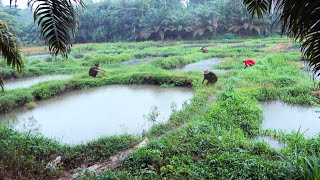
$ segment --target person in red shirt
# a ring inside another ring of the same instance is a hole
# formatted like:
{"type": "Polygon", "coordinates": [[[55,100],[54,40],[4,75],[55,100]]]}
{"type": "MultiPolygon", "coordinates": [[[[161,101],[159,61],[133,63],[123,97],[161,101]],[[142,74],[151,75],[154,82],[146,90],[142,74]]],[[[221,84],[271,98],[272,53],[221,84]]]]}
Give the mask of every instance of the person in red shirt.
{"type": "Polygon", "coordinates": [[[245,64],[245,65],[244,69],[248,67],[249,66],[253,66],[255,63],[255,61],[251,59],[248,59],[243,61],[245,64]]]}

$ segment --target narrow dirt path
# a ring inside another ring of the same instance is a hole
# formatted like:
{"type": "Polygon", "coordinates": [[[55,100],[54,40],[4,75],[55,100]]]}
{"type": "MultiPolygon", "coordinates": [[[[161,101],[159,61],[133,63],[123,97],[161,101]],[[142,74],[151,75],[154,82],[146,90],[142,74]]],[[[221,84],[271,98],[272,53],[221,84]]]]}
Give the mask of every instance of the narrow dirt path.
{"type": "Polygon", "coordinates": [[[110,157],[109,158],[109,159],[100,163],[95,164],[89,167],[82,169],[84,168],[78,168],[64,174],[60,177],[59,176],[58,180],[72,180],[77,178],[78,177],[83,175],[85,173],[83,172],[89,171],[100,172],[107,169],[113,169],[119,167],[122,161],[127,157],[136,149],[143,147],[145,147],[148,142],[148,139],[145,139],[140,143],[132,148],[121,151],[120,151],[116,154],[110,157]]]}
{"type": "Polygon", "coordinates": [[[290,46],[293,44],[291,43],[282,43],[280,44],[279,44],[273,48],[272,47],[271,52],[275,53],[280,51],[285,50],[290,46]]]}

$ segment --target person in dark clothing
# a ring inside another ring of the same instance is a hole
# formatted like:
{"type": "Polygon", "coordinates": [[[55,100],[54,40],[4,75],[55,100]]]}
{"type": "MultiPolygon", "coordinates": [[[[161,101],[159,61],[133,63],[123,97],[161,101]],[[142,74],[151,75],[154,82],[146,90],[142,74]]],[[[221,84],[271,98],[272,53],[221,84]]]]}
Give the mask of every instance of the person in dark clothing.
{"type": "Polygon", "coordinates": [[[202,82],[202,85],[206,79],[207,80],[207,84],[215,84],[217,82],[218,78],[212,71],[206,70],[204,72],[204,78],[202,82]]]}
{"type": "Polygon", "coordinates": [[[206,47],[201,47],[200,50],[204,53],[208,53],[208,48],[206,47]]]}
{"type": "Polygon", "coordinates": [[[89,76],[96,78],[95,77],[97,76],[98,72],[107,72],[105,70],[101,69],[99,69],[99,64],[94,64],[94,66],[89,69],[89,76]]]}

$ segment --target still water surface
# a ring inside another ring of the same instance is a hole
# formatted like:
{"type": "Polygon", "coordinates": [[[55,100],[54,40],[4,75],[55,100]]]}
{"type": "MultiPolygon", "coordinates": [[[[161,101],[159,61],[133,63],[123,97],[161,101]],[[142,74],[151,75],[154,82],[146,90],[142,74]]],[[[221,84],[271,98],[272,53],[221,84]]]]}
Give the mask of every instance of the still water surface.
{"type": "Polygon", "coordinates": [[[44,76],[39,76],[27,78],[23,78],[19,79],[11,80],[4,81],[4,87],[6,90],[22,88],[26,88],[39,83],[42,82],[56,80],[63,80],[67,79],[71,77],[70,75],[48,75],[44,76]]]}
{"type": "Polygon", "coordinates": [[[214,69],[213,66],[216,65],[220,64],[222,61],[222,59],[217,58],[213,58],[211,59],[203,60],[198,62],[189,64],[179,68],[174,69],[178,71],[199,71],[212,70],[215,74],[215,72],[220,73],[225,73],[226,71],[227,70],[218,69],[214,69]]]}
{"type": "Polygon", "coordinates": [[[279,101],[272,101],[268,102],[263,102],[261,103],[263,110],[263,120],[262,125],[263,129],[275,129],[287,131],[288,133],[295,132],[299,131],[300,133],[304,133],[306,137],[312,137],[317,136],[320,132],[320,120],[319,118],[320,114],[316,112],[320,109],[319,108],[313,107],[308,107],[296,105],[292,105],[279,101]]]}
{"type": "Polygon", "coordinates": [[[173,107],[178,110],[182,107],[182,104],[192,98],[193,94],[192,90],[188,88],[162,88],[158,86],[144,85],[132,85],[128,86],[120,85],[113,86],[108,86],[82,91],[73,92],[48,100],[39,102],[33,110],[20,109],[6,115],[1,118],[3,122],[12,123],[13,127],[19,131],[35,130],[47,137],[55,138],[66,143],[73,144],[92,140],[102,136],[118,135],[127,133],[132,134],[140,134],[151,127],[152,123],[143,116],[150,114],[152,107],[157,107],[160,114],[156,119],[157,122],[166,122],[170,116],[173,107]]]}

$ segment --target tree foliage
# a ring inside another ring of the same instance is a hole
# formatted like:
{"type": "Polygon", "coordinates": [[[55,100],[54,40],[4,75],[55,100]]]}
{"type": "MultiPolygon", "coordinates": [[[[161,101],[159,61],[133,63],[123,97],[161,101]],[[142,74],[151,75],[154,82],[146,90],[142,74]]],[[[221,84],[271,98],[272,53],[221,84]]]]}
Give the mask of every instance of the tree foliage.
{"type": "Polygon", "coordinates": [[[61,54],[62,56],[66,56],[70,50],[72,43],[72,38],[76,31],[78,26],[78,23],[75,10],[72,3],[82,4],[82,0],[75,0],[71,1],[67,0],[29,0],[28,5],[34,8],[34,20],[40,28],[41,35],[49,46],[49,49],[52,54],[55,55],[61,54]]]}
{"type": "Polygon", "coordinates": [[[278,11],[280,19],[282,23],[282,32],[287,33],[296,40],[302,42],[301,48],[304,56],[309,62],[310,67],[314,67],[313,69],[315,74],[320,71],[320,20],[319,22],[320,12],[319,10],[320,6],[320,1],[308,0],[301,0],[297,1],[291,0],[262,0],[258,1],[254,0],[243,0],[243,2],[251,13],[259,17],[263,17],[265,13],[269,13],[274,11],[278,11]]]}
{"type": "Polygon", "coordinates": [[[79,13],[80,28],[80,32],[76,37],[76,42],[94,42],[117,41],[157,40],[178,39],[204,39],[220,37],[227,33],[234,33],[241,37],[244,36],[265,36],[275,32],[271,26],[276,19],[270,19],[260,20],[256,18],[252,18],[250,13],[246,12],[246,7],[240,2],[236,2],[229,0],[217,0],[195,1],[190,1],[186,4],[176,0],[164,0],[150,1],[135,0],[123,1],[125,0],[115,1],[108,0],[98,3],[87,3],[87,8],[79,13]],[[239,30],[235,27],[241,27],[239,30]]]}
{"type": "MultiPolygon", "coordinates": [[[[0,20],[0,53],[9,66],[11,66],[19,71],[21,71],[23,64],[18,45],[16,37],[10,32],[10,27],[4,21],[0,20]]],[[[3,87],[3,83],[1,77],[0,79],[0,85],[2,89],[3,87]]]]}
{"type": "MultiPolygon", "coordinates": [[[[78,23],[74,6],[79,4],[83,6],[82,0],[28,0],[28,4],[33,11],[34,20],[40,28],[41,35],[49,46],[50,52],[54,55],[60,54],[66,57],[70,50],[72,43],[72,38],[78,26],[78,23]]],[[[14,20],[11,19],[9,15],[13,16],[16,15],[18,11],[7,11],[16,13],[16,14],[12,14],[4,12],[0,12],[0,49],[1,55],[8,64],[20,71],[22,67],[22,63],[21,56],[19,50],[18,42],[15,37],[10,31],[10,28],[7,24],[3,19],[7,19],[9,23],[15,24],[14,20]]],[[[10,4],[17,3],[17,1],[10,0],[10,4]]],[[[3,84],[0,78],[0,85],[2,88],[3,84]]]]}

